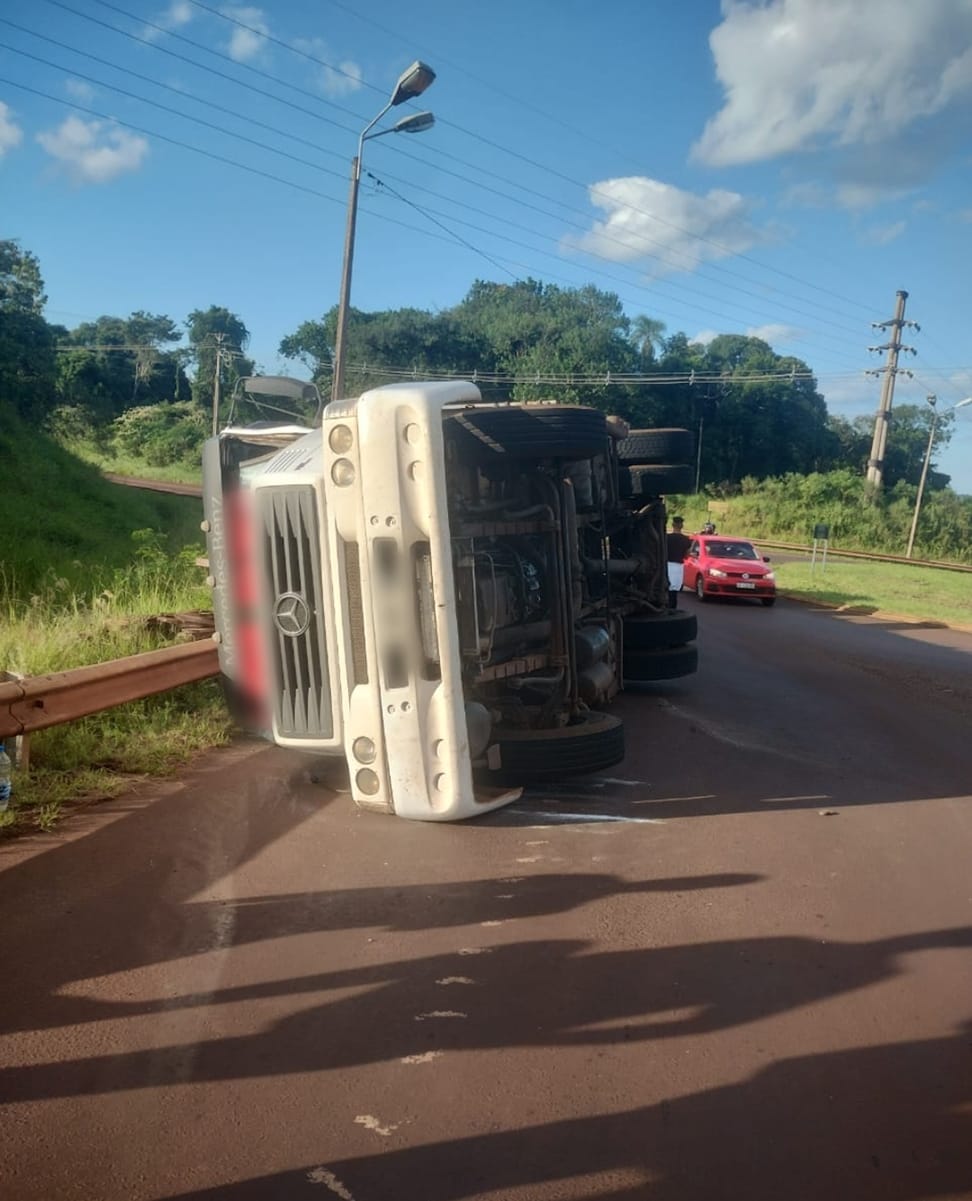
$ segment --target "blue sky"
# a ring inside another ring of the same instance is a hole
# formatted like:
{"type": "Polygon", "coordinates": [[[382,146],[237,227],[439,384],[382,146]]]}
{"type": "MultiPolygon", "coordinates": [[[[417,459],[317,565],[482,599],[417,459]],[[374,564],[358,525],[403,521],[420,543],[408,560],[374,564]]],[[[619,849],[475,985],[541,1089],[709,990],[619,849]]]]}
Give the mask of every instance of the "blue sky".
{"type": "MultiPolygon", "coordinates": [[[[969,288],[972,232],[972,0],[691,0],[539,0],[478,4],[441,0],[274,0],[259,4],[188,0],[6,0],[0,12],[0,237],[16,237],[40,258],[49,296],[48,317],[66,324],[141,308],[183,320],[191,309],[220,303],[240,314],[253,334],[251,351],[264,370],[288,370],[276,351],[281,337],[337,302],[349,168],[359,130],[381,109],[399,73],[416,57],[433,65],[438,79],[417,105],[435,111],[436,127],[422,135],[391,135],[366,144],[365,179],[361,195],[352,300],[359,308],[445,308],[460,300],[474,279],[534,278],[617,291],[630,317],[644,312],[691,336],[754,332],[812,365],[831,411],[847,416],[874,411],[880,384],[862,373],[884,361],[866,348],[885,339],[870,323],[891,317],[897,289],[908,290],[912,379],[899,379],[897,401],[920,402],[933,391],[942,409],[972,394],[969,288]]],[[[956,414],[956,436],[940,464],[960,490],[972,492],[971,406],[956,414]]]]}

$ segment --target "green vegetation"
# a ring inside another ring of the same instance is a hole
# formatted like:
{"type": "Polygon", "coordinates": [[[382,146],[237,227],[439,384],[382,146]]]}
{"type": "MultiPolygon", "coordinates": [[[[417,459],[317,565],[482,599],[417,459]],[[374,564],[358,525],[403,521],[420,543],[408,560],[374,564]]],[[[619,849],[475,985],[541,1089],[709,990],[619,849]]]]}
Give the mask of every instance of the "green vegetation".
{"type": "MultiPolygon", "coordinates": [[[[0,661],[5,669],[29,676],[100,662],[161,647],[168,640],[145,623],[145,617],[197,607],[209,601],[194,562],[198,547],[190,546],[173,555],[166,548],[166,539],[150,530],[139,530],[127,542],[127,566],[113,569],[98,591],[74,592],[62,579],[25,600],[8,590],[0,593],[0,661]]],[[[130,786],[136,776],[166,773],[195,751],[227,740],[231,727],[217,682],[207,681],[37,733],[31,739],[31,773],[16,778],[14,805],[0,817],[0,833],[53,825],[64,802],[106,798],[130,786]]]]}
{"type": "Polygon", "coordinates": [[[814,601],[846,607],[851,611],[869,613],[878,611],[928,621],[972,626],[972,577],[966,574],[935,568],[830,559],[823,570],[819,561],[812,575],[809,563],[783,563],[776,566],[778,585],[783,593],[814,601]]]}
{"type": "Polygon", "coordinates": [[[3,540],[0,558],[0,597],[6,606],[17,600],[28,602],[33,594],[44,591],[91,596],[115,582],[115,571],[132,560],[132,532],[142,529],[167,530],[166,546],[173,551],[191,543],[202,553],[201,505],[197,499],[135,490],[106,482],[95,468],[80,462],[51,439],[32,430],[0,402],[0,460],[5,464],[0,492],[0,528],[3,540]]]}
{"type": "MultiPolygon", "coordinates": [[[[815,523],[829,524],[831,548],[903,555],[913,515],[917,488],[903,480],[876,495],[861,475],[846,468],[826,473],[790,474],[778,479],[743,479],[738,494],[716,498],[709,495],[669,498],[669,508],[684,515],[688,529],[699,529],[709,516],[708,503],[715,499],[720,511],[714,518],[720,532],[810,545],[815,523]]],[[[915,546],[915,557],[972,563],[972,497],[959,497],[949,489],[925,493],[915,546]]]]}
{"type": "MultiPolygon", "coordinates": [[[[202,548],[199,501],[109,485],[97,469],[157,479],[198,480],[198,447],[211,426],[215,377],[221,377],[224,419],[235,381],[255,371],[246,351],[250,335],[241,317],[221,305],[195,309],[183,322],[141,310],[124,317],[103,315],[72,330],[46,321],[43,278],[37,258],[16,242],[0,240],[0,609],[0,667],[33,674],[114,658],[158,645],[162,636],[147,629],[143,617],[208,604],[194,560],[202,548]]],[[[870,443],[869,418],[848,422],[829,415],[809,366],[755,338],[724,334],[701,346],[645,313],[629,319],[618,296],[593,287],[563,288],[528,280],[506,285],[479,280],[455,307],[436,313],[410,309],[351,313],[348,368],[356,390],[406,377],[450,375],[506,381],[481,384],[487,399],[556,399],[620,414],[636,427],[675,426],[704,431],[700,476],[709,489],[703,497],[672,498],[695,529],[706,519],[709,498],[727,502],[719,527],[740,534],[806,543],[815,522],[829,523],[833,546],[899,552],[905,545],[931,414],[909,405],[895,409],[886,456],[886,489],[875,496],[861,478],[870,443]],[[553,389],[539,381],[548,374],[560,381],[553,389]]],[[[195,748],[225,738],[228,723],[215,686],[207,683],[46,732],[34,739],[32,777],[17,784],[17,803],[3,823],[50,825],[66,796],[110,794],[134,773],[162,770],[195,748]]],[[[871,569],[833,564],[825,579],[801,580],[799,566],[783,568],[784,586],[815,588],[819,596],[928,617],[964,617],[966,577],[951,577],[922,591],[912,568],[886,587],[871,569]]],[[[947,478],[931,470],[917,542],[919,555],[972,561],[972,500],[950,492],[947,478]]],[[[280,344],[281,355],[301,361],[328,395],[337,311],[331,309],[320,321],[306,321],[280,344]]],[[[301,402],[262,407],[245,401],[239,419],[301,414],[301,402]]],[[[949,441],[952,416],[939,417],[936,448],[949,441]]]]}

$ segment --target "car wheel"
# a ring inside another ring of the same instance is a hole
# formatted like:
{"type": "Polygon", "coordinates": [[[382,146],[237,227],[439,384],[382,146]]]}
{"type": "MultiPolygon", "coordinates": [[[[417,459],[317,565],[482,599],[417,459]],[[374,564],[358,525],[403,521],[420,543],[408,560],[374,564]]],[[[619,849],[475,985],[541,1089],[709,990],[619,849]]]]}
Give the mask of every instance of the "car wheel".
{"type": "Polygon", "coordinates": [[[638,614],[625,618],[623,625],[624,647],[633,650],[651,650],[673,646],[684,645],[697,637],[697,616],[677,609],[661,614],[638,614]]]}
{"type": "Polygon", "coordinates": [[[691,674],[697,670],[698,662],[697,646],[687,645],[651,651],[637,651],[625,649],[623,667],[623,676],[626,681],[634,683],[670,680],[691,674]]]}
{"type": "Polygon", "coordinates": [[[633,430],[617,444],[618,461],[622,464],[633,466],[651,464],[684,463],[695,457],[695,436],[690,430],[669,428],[633,430]]]}
{"type": "Polygon", "coordinates": [[[772,607],[776,602],[776,597],[775,596],[771,597],[766,597],[760,598],[761,602],[764,607],[772,607]]]}
{"type": "Polygon", "coordinates": [[[554,458],[587,459],[605,451],[608,438],[606,419],[601,411],[575,406],[537,406],[525,407],[472,407],[447,417],[445,427],[482,458],[502,454],[518,459],[554,458]]]}
{"type": "Polygon", "coordinates": [[[587,712],[575,722],[559,729],[502,731],[489,751],[491,757],[498,751],[499,767],[483,773],[486,780],[502,784],[521,785],[570,779],[573,775],[596,772],[614,766],[624,758],[625,750],[623,724],[619,718],[602,712],[587,712]]]}
{"type": "Polygon", "coordinates": [[[704,603],[708,598],[704,590],[704,581],[701,573],[696,578],[695,587],[695,591],[697,598],[704,603]]]}

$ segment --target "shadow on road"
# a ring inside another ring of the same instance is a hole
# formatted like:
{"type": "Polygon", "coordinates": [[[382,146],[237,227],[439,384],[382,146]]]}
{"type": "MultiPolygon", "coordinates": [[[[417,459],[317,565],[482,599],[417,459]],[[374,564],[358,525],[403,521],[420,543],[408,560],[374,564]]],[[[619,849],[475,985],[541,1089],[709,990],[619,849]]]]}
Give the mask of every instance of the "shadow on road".
{"type": "Polygon", "coordinates": [[[170,996],[148,1005],[111,1005],[114,1016],[297,997],[305,1006],[247,1035],[0,1070],[0,1097],[8,1103],[191,1083],[317,1072],[401,1059],[433,1050],[451,1052],[519,1047],[603,1047],[668,1038],[684,1038],[746,1025],[885,981],[905,971],[902,956],[932,950],[966,950],[972,946],[972,925],[854,944],[798,937],[771,937],[594,953],[580,940],[531,941],[492,947],[470,956],[457,952],[237,986],[202,995],[170,996]],[[312,995],[340,991],[341,997],[307,1006],[312,995]]]}
{"type": "Polygon", "coordinates": [[[739,1197],[751,1201],[918,1201],[923,1198],[968,1196],[972,1182],[972,1025],[953,1036],[789,1058],[769,1065],[746,1080],[637,1109],[484,1134],[300,1168],[275,1175],[170,1196],[165,1201],[294,1201],[332,1195],[375,1201],[392,1201],[409,1194],[425,1201],[464,1201],[485,1196],[565,1196],[613,1201],[717,1201],[739,1197]]]}

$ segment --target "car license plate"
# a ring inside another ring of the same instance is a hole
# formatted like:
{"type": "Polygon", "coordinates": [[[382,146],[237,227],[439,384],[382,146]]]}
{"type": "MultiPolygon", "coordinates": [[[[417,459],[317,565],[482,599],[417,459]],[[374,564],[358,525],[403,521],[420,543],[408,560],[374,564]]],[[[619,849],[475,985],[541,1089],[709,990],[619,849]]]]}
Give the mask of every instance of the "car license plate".
{"type": "Polygon", "coordinates": [[[754,590],[756,586],[754,582],[738,582],[736,586],[740,589],[754,590]]]}

